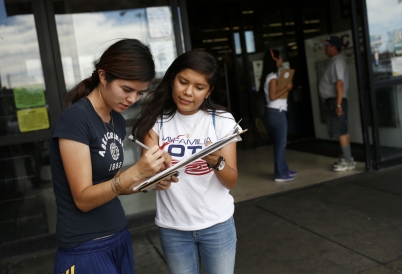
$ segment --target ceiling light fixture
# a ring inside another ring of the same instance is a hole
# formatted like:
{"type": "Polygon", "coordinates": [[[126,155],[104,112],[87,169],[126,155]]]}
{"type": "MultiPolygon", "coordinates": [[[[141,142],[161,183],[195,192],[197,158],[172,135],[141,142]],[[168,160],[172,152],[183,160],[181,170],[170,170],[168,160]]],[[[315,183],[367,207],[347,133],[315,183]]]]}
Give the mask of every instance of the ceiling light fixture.
{"type": "Polygon", "coordinates": [[[219,42],[228,41],[228,38],[219,38],[215,39],[208,39],[201,41],[204,43],[208,43],[219,42]]]}

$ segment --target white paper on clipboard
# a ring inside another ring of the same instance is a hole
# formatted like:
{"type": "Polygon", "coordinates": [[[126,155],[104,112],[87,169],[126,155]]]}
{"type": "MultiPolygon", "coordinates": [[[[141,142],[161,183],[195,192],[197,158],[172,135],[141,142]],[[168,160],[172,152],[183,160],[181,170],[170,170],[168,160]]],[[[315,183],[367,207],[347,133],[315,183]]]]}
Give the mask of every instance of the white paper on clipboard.
{"type": "Polygon", "coordinates": [[[161,172],[141,183],[137,186],[133,188],[134,191],[138,190],[144,192],[150,191],[155,188],[157,183],[163,179],[173,174],[180,168],[185,166],[195,161],[208,155],[230,143],[236,140],[236,139],[240,141],[241,139],[239,135],[247,131],[247,129],[239,132],[234,133],[219,140],[205,147],[201,150],[193,154],[187,158],[179,162],[173,166],[161,172]]]}

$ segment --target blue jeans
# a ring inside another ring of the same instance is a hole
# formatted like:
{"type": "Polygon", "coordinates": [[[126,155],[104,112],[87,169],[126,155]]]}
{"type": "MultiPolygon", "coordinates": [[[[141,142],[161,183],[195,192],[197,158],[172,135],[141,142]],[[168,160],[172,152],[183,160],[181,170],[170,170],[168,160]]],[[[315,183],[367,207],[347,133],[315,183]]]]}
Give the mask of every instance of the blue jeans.
{"type": "Polygon", "coordinates": [[[236,231],[233,216],[226,221],[208,228],[196,231],[183,231],[159,227],[159,232],[162,249],[170,271],[173,274],[196,274],[200,273],[200,260],[206,274],[233,274],[235,262],[236,244],[236,231]]]}
{"type": "Polygon", "coordinates": [[[269,133],[272,138],[273,142],[274,154],[274,174],[275,178],[283,176],[288,174],[289,169],[287,164],[284,158],[284,154],[287,142],[287,127],[288,129],[287,121],[286,112],[278,109],[271,108],[267,108],[266,116],[265,117],[266,123],[269,133]]]}

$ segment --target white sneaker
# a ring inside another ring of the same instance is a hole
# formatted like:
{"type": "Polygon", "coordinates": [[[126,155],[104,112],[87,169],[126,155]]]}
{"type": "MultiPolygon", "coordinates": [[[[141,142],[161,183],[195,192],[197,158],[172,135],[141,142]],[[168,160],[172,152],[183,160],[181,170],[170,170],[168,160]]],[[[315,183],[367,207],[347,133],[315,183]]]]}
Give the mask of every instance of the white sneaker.
{"type": "MultiPolygon", "coordinates": [[[[337,159],[338,160],[333,163],[333,167],[339,164],[340,163],[341,163],[346,161],[344,157],[343,159],[343,156],[341,156],[337,159]]],[[[352,159],[353,161],[353,158],[352,159]]]]}
{"type": "Polygon", "coordinates": [[[356,165],[356,163],[352,157],[350,162],[346,162],[346,160],[342,159],[343,160],[339,162],[333,166],[333,171],[346,171],[355,169],[356,165]]]}

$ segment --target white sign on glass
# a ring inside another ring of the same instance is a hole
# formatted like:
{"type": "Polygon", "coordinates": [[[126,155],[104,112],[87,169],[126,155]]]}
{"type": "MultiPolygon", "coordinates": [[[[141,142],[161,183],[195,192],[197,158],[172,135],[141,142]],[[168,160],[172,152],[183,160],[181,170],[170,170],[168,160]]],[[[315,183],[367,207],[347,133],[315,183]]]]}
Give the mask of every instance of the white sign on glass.
{"type": "Polygon", "coordinates": [[[152,7],[146,9],[148,21],[150,37],[155,38],[157,38],[169,36],[172,34],[172,29],[171,16],[170,12],[169,7],[152,7]]]}
{"type": "Polygon", "coordinates": [[[391,58],[392,70],[393,76],[401,76],[402,74],[402,57],[393,57],[395,58],[391,58]]]}
{"type": "Polygon", "coordinates": [[[173,41],[158,41],[156,42],[151,42],[150,44],[150,48],[155,60],[156,71],[159,72],[165,72],[174,60],[175,58],[175,49],[173,43],[173,41]]]}

